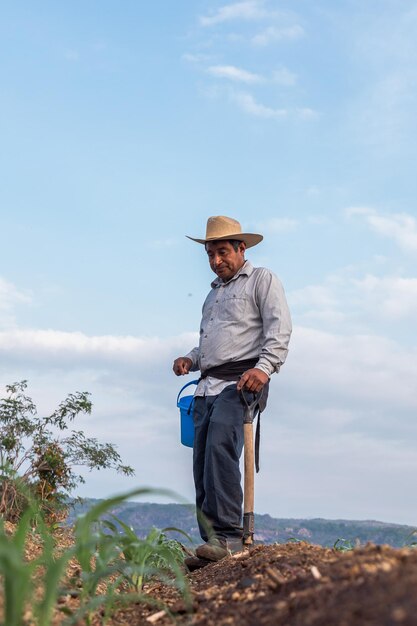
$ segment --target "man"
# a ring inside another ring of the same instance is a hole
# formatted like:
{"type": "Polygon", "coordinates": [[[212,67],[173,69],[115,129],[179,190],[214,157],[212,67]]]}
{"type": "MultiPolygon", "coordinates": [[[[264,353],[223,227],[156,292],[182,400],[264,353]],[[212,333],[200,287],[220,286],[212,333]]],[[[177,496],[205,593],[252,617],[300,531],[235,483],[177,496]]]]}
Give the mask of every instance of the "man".
{"type": "Polygon", "coordinates": [[[243,419],[245,406],[242,401],[241,392],[251,401],[262,390],[264,401],[267,393],[270,376],[279,370],[286,358],[291,331],[291,320],[282,285],[272,272],[264,268],[254,268],[245,258],[245,250],[263,241],[262,235],[241,232],[239,221],[223,216],[209,217],[205,239],[188,238],[204,245],[211,268],[217,276],[203,306],[199,345],[184,356],[174,360],[173,370],[178,377],[200,369],[201,377],[195,392],[194,411],[194,440],[193,465],[197,509],[211,524],[213,534],[208,535],[206,524],[199,522],[200,533],[205,543],[196,549],[196,556],[207,561],[216,561],[242,548],[242,493],[239,461],[243,446],[243,419]]]}

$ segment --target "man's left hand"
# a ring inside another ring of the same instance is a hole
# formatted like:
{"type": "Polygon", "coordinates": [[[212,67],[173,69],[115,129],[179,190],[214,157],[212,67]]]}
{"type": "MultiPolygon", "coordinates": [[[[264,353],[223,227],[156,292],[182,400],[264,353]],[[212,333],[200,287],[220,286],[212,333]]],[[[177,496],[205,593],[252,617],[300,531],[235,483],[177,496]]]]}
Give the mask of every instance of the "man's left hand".
{"type": "Polygon", "coordinates": [[[237,386],[237,390],[239,391],[242,389],[255,393],[258,393],[268,381],[269,379],[268,375],[260,369],[255,368],[251,368],[244,373],[239,380],[237,386]]]}

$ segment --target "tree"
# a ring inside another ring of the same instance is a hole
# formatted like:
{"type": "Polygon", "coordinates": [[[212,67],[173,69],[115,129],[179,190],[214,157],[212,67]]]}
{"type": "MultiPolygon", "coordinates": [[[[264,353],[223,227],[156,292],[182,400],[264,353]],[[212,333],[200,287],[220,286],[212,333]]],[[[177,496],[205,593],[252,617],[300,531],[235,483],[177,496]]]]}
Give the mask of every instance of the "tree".
{"type": "Polygon", "coordinates": [[[81,430],[69,430],[69,426],[79,414],[90,414],[92,406],[89,392],[77,392],[68,396],[49,417],[38,416],[36,407],[31,398],[25,395],[27,380],[6,386],[7,396],[0,399],[0,515],[11,521],[18,519],[25,507],[29,494],[39,500],[41,507],[50,519],[59,519],[67,507],[68,497],[78,484],[85,482],[84,478],[75,471],[76,466],[83,466],[92,470],[109,468],[128,476],[134,473],[132,467],[123,464],[115,446],[109,443],[100,443],[94,438],[87,437],[81,430]]]}

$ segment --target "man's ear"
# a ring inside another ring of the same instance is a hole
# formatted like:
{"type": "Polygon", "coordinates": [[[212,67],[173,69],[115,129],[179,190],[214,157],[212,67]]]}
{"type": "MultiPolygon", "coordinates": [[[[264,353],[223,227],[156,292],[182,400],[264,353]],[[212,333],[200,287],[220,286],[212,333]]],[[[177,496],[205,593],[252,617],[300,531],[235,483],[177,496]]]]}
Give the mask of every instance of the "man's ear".
{"type": "Polygon", "coordinates": [[[245,242],[241,241],[238,248],[240,252],[244,254],[245,250],[246,250],[246,246],[245,242]]]}

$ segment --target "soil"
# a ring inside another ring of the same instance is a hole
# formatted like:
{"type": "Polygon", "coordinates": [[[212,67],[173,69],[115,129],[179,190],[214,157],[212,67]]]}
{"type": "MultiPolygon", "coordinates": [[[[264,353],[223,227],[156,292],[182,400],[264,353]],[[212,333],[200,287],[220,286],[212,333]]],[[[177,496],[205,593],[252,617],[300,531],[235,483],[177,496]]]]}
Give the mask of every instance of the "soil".
{"type": "MultiPolygon", "coordinates": [[[[254,546],[248,551],[229,557],[188,574],[191,611],[174,587],[158,582],[150,583],[144,586],[145,597],[150,599],[149,603],[132,603],[119,610],[106,622],[107,626],[166,626],[174,623],[182,626],[417,626],[417,548],[396,549],[386,546],[369,545],[345,552],[320,547],[305,542],[293,543],[254,546]],[[162,604],[169,609],[171,617],[162,608],[162,604]]],[[[61,609],[77,607],[77,601],[72,595],[60,597],[55,613],[54,626],[61,626],[64,616],[61,609]]],[[[58,547],[64,550],[74,542],[71,532],[62,530],[56,536],[58,547]]],[[[24,551],[29,561],[39,554],[40,545],[34,536],[24,551]]],[[[77,562],[69,561],[67,576],[74,577],[79,573],[77,562]]],[[[103,618],[99,609],[90,626],[101,626],[103,618]]],[[[25,616],[25,624],[33,624],[30,608],[25,616]]],[[[5,525],[10,534],[14,532],[13,525],[5,525]]],[[[104,584],[97,593],[107,593],[104,584]]],[[[0,595],[0,622],[3,607],[0,595]]]]}
{"type": "MultiPolygon", "coordinates": [[[[417,626],[417,549],[394,549],[390,547],[371,545],[342,553],[301,542],[255,547],[247,553],[223,559],[189,575],[193,601],[193,613],[187,613],[185,606],[172,589],[159,584],[149,586],[147,591],[167,603],[175,617],[176,623],[181,625],[216,626],[236,625],[247,626],[417,626]]],[[[114,626],[130,625],[147,626],[153,623],[162,626],[172,623],[165,613],[155,608],[134,605],[117,613],[110,622],[114,626]]]]}

